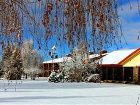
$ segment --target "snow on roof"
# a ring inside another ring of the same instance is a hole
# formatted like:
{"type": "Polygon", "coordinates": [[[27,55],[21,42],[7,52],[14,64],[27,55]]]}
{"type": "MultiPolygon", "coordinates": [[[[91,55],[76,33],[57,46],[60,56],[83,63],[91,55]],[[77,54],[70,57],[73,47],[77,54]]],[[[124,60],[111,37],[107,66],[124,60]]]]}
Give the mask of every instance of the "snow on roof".
{"type": "Polygon", "coordinates": [[[47,61],[43,62],[44,63],[59,63],[71,60],[71,57],[61,57],[63,58],[59,58],[47,61]]]}
{"type": "MultiPolygon", "coordinates": [[[[106,53],[104,57],[102,59],[102,64],[117,64],[128,56],[136,50],[138,49],[127,49],[125,50],[120,50],[114,51],[110,53],[106,53]]],[[[72,59],[71,57],[61,57],[63,58],[59,58],[47,61],[43,62],[44,63],[59,63],[68,61],[72,59]]],[[[100,54],[91,54],[93,55],[89,55],[89,59],[96,57],[100,56],[98,55],[100,54]]]]}
{"type": "MultiPolygon", "coordinates": [[[[100,56],[100,54],[92,54],[93,55],[89,55],[89,59],[95,58],[100,56]]],[[[107,53],[103,53],[105,54],[101,54],[103,56],[107,55],[107,53]]]]}
{"type": "Polygon", "coordinates": [[[89,55],[89,59],[94,58],[99,56],[99,54],[91,54],[93,55],[89,55]]]}
{"type": "Polygon", "coordinates": [[[128,56],[133,52],[138,49],[128,49],[126,50],[120,50],[114,51],[110,53],[107,54],[107,55],[102,58],[102,64],[117,64],[128,56]]]}
{"type": "MultiPolygon", "coordinates": [[[[59,58],[47,61],[43,62],[44,63],[59,63],[69,61],[73,58],[69,57],[61,57],[63,58],[59,58]]],[[[89,59],[96,58],[94,57],[99,57],[101,55],[98,54],[91,54],[90,56],[89,54],[89,59]]],[[[102,55],[106,55],[107,53],[103,54],[102,55]]]]}

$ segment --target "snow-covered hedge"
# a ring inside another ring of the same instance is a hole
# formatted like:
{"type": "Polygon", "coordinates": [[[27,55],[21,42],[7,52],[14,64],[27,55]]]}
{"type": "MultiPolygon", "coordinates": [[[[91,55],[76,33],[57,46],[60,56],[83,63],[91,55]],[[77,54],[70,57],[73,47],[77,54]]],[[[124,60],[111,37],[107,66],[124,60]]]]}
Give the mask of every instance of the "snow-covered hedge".
{"type": "Polygon", "coordinates": [[[50,75],[48,79],[49,82],[54,82],[55,83],[60,82],[64,82],[68,81],[68,77],[63,73],[65,72],[56,73],[54,70],[50,75]]]}

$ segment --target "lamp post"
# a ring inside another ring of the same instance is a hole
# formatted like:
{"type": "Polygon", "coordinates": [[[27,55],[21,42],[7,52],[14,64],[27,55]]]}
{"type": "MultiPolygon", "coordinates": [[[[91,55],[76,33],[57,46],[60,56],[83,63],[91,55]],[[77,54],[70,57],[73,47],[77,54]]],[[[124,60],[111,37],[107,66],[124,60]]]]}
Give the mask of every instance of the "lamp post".
{"type": "Polygon", "coordinates": [[[55,58],[56,53],[56,49],[55,45],[51,48],[51,52],[50,50],[49,54],[51,57],[53,66],[53,70],[51,71],[54,71],[54,60],[56,57],[55,58]]]}

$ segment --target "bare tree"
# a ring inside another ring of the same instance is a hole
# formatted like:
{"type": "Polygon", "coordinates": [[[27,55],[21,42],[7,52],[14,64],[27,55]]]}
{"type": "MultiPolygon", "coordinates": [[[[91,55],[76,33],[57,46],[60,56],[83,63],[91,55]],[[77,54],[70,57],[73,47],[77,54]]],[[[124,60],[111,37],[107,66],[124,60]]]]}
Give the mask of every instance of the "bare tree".
{"type": "Polygon", "coordinates": [[[97,82],[97,77],[99,77],[98,79],[100,82],[100,70],[99,66],[100,58],[103,57],[99,54],[92,53],[94,54],[90,55],[89,54],[85,49],[86,49],[86,44],[87,43],[83,42],[79,45],[79,47],[74,49],[70,57],[65,57],[65,58],[64,62],[63,62],[59,64],[60,66],[60,73],[57,75],[56,74],[53,75],[50,75],[53,77],[57,80],[56,78],[57,76],[59,79],[59,76],[63,75],[64,76],[62,80],[65,79],[67,79],[67,81],[73,81],[77,82],[84,81],[91,81],[92,78],[92,82],[97,82]],[[94,78],[95,76],[96,78],[96,79],[94,78]],[[56,76],[56,77],[55,76],[53,76],[56,75],[56,76]],[[90,57],[91,56],[93,57],[90,57]]]}
{"type": "Polygon", "coordinates": [[[79,45],[79,47],[73,50],[72,54],[71,58],[72,57],[71,61],[67,63],[63,63],[68,65],[67,66],[69,65],[70,66],[66,68],[68,69],[64,68],[64,71],[68,71],[66,72],[68,76],[70,81],[78,81],[76,82],[84,81],[85,76],[87,76],[87,63],[86,65],[85,60],[88,60],[88,54],[86,48],[86,44],[87,43],[83,42],[79,45]]]}
{"type": "Polygon", "coordinates": [[[110,45],[114,42],[115,43],[116,38],[120,39],[121,35],[119,33],[120,29],[119,31],[120,26],[119,19],[117,11],[117,8],[119,4],[116,0],[1,0],[0,3],[0,24],[1,44],[2,46],[9,42],[12,43],[13,39],[20,45],[22,44],[24,36],[22,32],[24,28],[22,23],[27,23],[26,25],[29,29],[32,34],[34,39],[37,41],[39,48],[44,47],[42,43],[48,44],[48,42],[51,38],[55,38],[57,41],[53,43],[58,43],[62,45],[64,44],[64,41],[68,43],[69,47],[71,47],[78,46],[82,41],[86,41],[87,43],[87,47],[92,49],[96,51],[102,50],[102,47],[109,45],[110,45]],[[44,30],[46,31],[44,34],[44,30]],[[89,33],[88,35],[86,34],[89,33]]]}
{"type": "Polygon", "coordinates": [[[33,41],[32,40],[28,41],[25,41],[23,45],[22,52],[22,58],[23,62],[24,72],[26,76],[27,79],[27,75],[30,75],[31,77],[31,79],[35,79],[35,75],[41,72],[40,68],[39,68],[41,63],[43,62],[42,56],[40,55],[38,51],[34,50],[33,49],[33,41]]]}

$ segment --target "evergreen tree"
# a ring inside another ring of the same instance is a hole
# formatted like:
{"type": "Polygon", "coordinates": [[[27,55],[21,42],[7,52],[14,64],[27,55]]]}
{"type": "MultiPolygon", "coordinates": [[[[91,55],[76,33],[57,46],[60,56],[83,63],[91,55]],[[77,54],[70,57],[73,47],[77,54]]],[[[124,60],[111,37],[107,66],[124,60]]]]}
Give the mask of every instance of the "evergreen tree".
{"type": "Polygon", "coordinates": [[[21,79],[22,74],[23,70],[23,68],[21,56],[21,51],[18,47],[17,49],[16,46],[12,45],[7,46],[9,47],[4,48],[3,52],[2,61],[2,66],[3,64],[2,69],[4,72],[4,78],[8,79],[9,80],[16,80],[21,79]]]}

